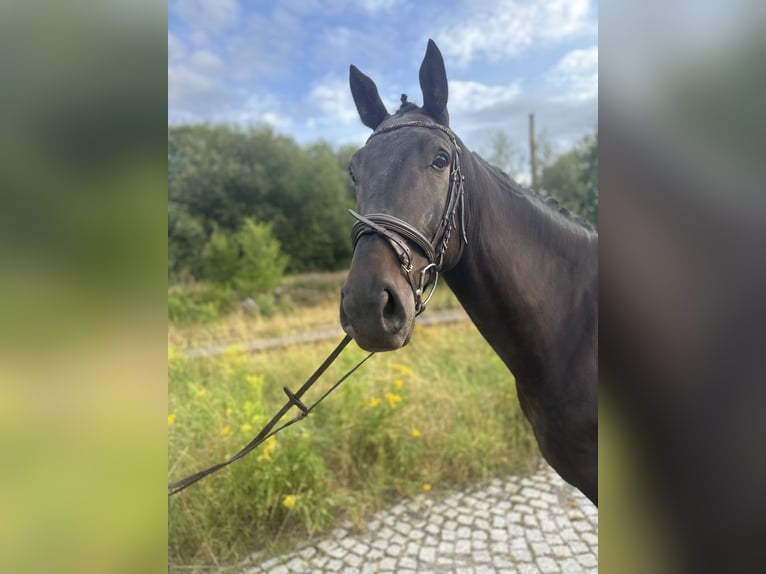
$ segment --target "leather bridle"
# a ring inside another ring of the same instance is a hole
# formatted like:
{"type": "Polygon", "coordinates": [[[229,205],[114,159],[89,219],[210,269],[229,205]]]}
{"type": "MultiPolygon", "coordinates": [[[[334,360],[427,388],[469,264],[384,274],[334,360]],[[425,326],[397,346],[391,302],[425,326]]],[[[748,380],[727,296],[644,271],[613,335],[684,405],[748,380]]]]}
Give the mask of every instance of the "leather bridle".
{"type": "Polygon", "coordinates": [[[357,220],[352,229],[352,238],[354,249],[362,236],[369,233],[374,233],[386,240],[395,253],[413,292],[416,315],[422,313],[435,290],[439,274],[455,266],[460,259],[464,246],[468,244],[465,225],[464,190],[465,179],[461,169],[460,158],[460,147],[455,134],[447,127],[437,123],[415,120],[388,125],[378,129],[368,138],[367,142],[379,135],[405,127],[416,127],[441,130],[449,137],[454,147],[450,171],[450,181],[445,205],[439,226],[430,240],[417,229],[405,221],[390,214],[376,213],[361,215],[353,210],[348,211],[357,220]],[[458,255],[448,268],[444,268],[445,257],[452,232],[458,225],[460,232],[458,255]],[[415,277],[410,242],[415,244],[422,252],[428,262],[415,277]],[[424,301],[424,294],[430,285],[431,289],[424,301]]]}

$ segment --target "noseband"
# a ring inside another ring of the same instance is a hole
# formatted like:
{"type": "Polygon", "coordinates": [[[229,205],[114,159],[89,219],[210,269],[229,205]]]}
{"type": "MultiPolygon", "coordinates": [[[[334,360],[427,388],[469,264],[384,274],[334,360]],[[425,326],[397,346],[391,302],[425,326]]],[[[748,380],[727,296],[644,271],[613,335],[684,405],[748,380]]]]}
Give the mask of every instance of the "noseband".
{"type": "Polygon", "coordinates": [[[456,135],[448,128],[437,123],[413,120],[389,125],[374,131],[367,141],[381,134],[405,127],[418,127],[441,130],[450,138],[454,147],[447,198],[439,227],[430,240],[417,229],[405,221],[389,214],[377,213],[361,215],[350,209],[351,215],[357,220],[352,229],[352,241],[355,248],[361,236],[372,232],[386,240],[397,256],[414,295],[416,316],[423,311],[434,292],[439,274],[443,269],[445,256],[453,229],[460,227],[459,251],[458,256],[447,270],[455,265],[460,258],[464,247],[468,243],[466,234],[464,200],[464,177],[462,173],[459,156],[461,149],[458,144],[456,135]],[[427,258],[428,264],[419,271],[417,281],[414,274],[412,254],[408,242],[414,243],[427,258]],[[431,289],[424,301],[424,294],[430,285],[431,289]]]}

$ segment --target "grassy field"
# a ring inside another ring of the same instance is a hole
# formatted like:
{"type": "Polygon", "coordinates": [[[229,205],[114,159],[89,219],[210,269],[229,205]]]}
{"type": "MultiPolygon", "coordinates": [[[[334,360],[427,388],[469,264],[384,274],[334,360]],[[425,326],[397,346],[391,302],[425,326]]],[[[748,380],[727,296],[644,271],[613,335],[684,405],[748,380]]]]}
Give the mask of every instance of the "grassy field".
{"type": "MultiPolygon", "coordinates": [[[[512,376],[469,322],[446,326],[417,328],[409,346],[399,352],[376,355],[313,413],[243,459],[169,500],[169,561],[175,571],[189,571],[201,566],[233,564],[254,550],[275,551],[322,532],[348,518],[361,529],[367,516],[389,503],[426,491],[432,497],[447,489],[504,474],[530,472],[539,458],[531,431],[518,406],[512,376]]],[[[327,342],[248,356],[235,348],[221,357],[192,360],[169,350],[169,480],[175,480],[232,455],[247,442],[284,402],[281,386],[299,387],[334,345],[327,342]]],[[[306,399],[308,403],[365,354],[352,344],[306,399]]],[[[326,304],[313,306],[318,316],[326,304]]]]}
{"type": "MultiPolygon", "coordinates": [[[[283,278],[278,292],[291,301],[290,312],[280,312],[270,316],[253,316],[240,308],[214,322],[178,325],[170,323],[168,329],[168,346],[180,349],[191,347],[203,347],[326,329],[339,326],[339,311],[340,291],[347,272],[310,274],[283,278]]],[[[455,309],[461,307],[447,286],[441,283],[428,306],[430,312],[446,309],[455,309]]],[[[170,290],[188,289],[188,286],[176,286],[170,290]]]]}

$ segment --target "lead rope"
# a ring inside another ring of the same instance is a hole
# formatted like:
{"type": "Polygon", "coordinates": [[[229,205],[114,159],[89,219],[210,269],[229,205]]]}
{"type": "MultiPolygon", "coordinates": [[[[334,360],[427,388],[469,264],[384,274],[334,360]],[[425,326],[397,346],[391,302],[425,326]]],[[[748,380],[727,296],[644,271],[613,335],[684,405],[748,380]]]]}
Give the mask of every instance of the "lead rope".
{"type": "Polygon", "coordinates": [[[209,475],[231,464],[246,455],[268,439],[287,427],[305,418],[333,391],[369,359],[375,352],[371,352],[348,371],[308,408],[300,399],[320,377],[335,360],[352,339],[348,334],[341,341],[325,360],[295,393],[291,392],[286,386],[282,388],[288,398],[287,402],[250,442],[237,453],[225,461],[214,465],[191,475],[179,481],[168,484],[168,496],[174,495],[209,475]],[[296,416],[275,429],[278,422],[294,405],[300,411],[296,416]]]}

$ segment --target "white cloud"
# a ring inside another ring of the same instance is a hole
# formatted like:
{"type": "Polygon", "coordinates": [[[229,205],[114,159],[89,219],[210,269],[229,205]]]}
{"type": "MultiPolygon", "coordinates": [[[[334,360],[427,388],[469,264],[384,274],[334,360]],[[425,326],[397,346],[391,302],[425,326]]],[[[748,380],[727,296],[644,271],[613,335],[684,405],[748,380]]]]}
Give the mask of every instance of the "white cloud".
{"type": "Polygon", "coordinates": [[[361,0],[359,4],[360,4],[363,9],[368,12],[373,13],[380,11],[389,11],[395,6],[400,3],[400,0],[361,0]]]}
{"type": "Polygon", "coordinates": [[[451,112],[474,111],[490,108],[509,102],[517,98],[522,91],[518,83],[496,86],[491,86],[472,81],[451,80],[449,84],[449,102],[448,106],[451,112]]]}
{"type": "MultiPolygon", "coordinates": [[[[178,52],[177,46],[175,46],[176,53],[171,57],[169,53],[170,63],[168,67],[168,102],[183,109],[193,107],[203,101],[212,101],[212,96],[222,94],[223,90],[218,77],[224,66],[220,58],[211,52],[203,50],[197,50],[187,57],[181,57],[178,52]]],[[[171,42],[169,34],[169,47],[171,42]]]]}
{"type": "Polygon", "coordinates": [[[186,54],[186,51],[183,43],[178,37],[173,34],[169,32],[168,35],[168,59],[170,62],[177,61],[184,58],[186,54]]]}
{"type": "Polygon", "coordinates": [[[319,118],[311,118],[309,125],[323,125],[332,123],[349,124],[358,120],[357,112],[350,94],[350,90],[346,81],[339,78],[329,78],[312,86],[308,98],[311,105],[316,106],[323,115],[319,118]]]}
{"type": "Polygon", "coordinates": [[[189,62],[192,67],[202,73],[215,73],[221,71],[223,68],[223,63],[217,55],[209,51],[203,50],[194,51],[189,58],[189,62]]]}
{"type": "Polygon", "coordinates": [[[209,41],[210,37],[215,35],[235,23],[239,17],[239,8],[237,0],[172,0],[172,10],[184,23],[189,30],[191,39],[198,44],[203,44],[209,41]]]}
{"type": "Polygon", "coordinates": [[[548,74],[549,82],[562,93],[556,99],[574,101],[586,101],[598,98],[598,48],[594,46],[590,48],[573,50],[567,53],[554,67],[548,74]]]}
{"type": "Polygon", "coordinates": [[[168,67],[168,102],[172,104],[176,104],[182,107],[190,102],[200,98],[209,96],[217,91],[217,84],[213,79],[206,75],[184,67],[168,67]]]}
{"type": "Polygon", "coordinates": [[[556,41],[583,35],[595,35],[597,30],[596,18],[590,13],[589,0],[552,0],[534,3],[523,0],[501,0],[484,9],[475,6],[476,2],[467,2],[467,11],[459,27],[452,21],[435,37],[444,54],[453,57],[457,65],[465,65],[476,59],[484,58],[495,60],[516,56],[535,42],[556,41]]]}
{"type": "Polygon", "coordinates": [[[293,124],[292,119],[278,111],[279,103],[275,97],[267,93],[259,93],[249,96],[243,101],[236,101],[231,105],[212,115],[212,121],[246,125],[267,124],[280,131],[287,131],[293,124]]]}

